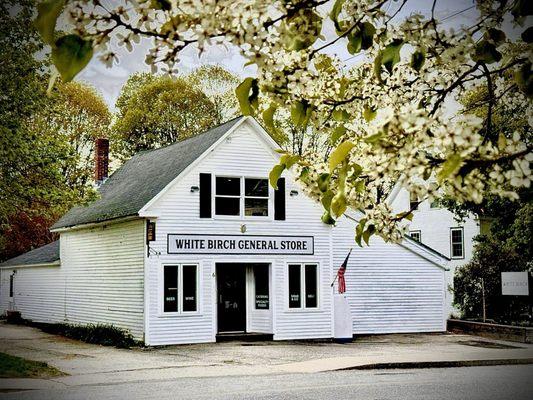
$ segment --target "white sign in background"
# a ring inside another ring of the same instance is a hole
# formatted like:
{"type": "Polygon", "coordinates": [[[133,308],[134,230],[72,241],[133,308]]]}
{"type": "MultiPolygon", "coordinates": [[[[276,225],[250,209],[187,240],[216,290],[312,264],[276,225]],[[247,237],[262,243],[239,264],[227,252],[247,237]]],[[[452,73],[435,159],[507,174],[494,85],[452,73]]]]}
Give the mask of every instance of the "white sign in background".
{"type": "Polygon", "coordinates": [[[222,254],[245,255],[249,254],[260,255],[314,255],[314,241],[312,236],[280,236],[246,235],[225,235],[181,234],[168,234],[167,239],[167,254],[222,254]]]}
{"type": "Polygon", "coordinates": [[[529,296],[529,283],[528,285],[529,273],[526,271],[522,272],[501,272],[502,290],[502,295],[508,295],[529,296]]]}

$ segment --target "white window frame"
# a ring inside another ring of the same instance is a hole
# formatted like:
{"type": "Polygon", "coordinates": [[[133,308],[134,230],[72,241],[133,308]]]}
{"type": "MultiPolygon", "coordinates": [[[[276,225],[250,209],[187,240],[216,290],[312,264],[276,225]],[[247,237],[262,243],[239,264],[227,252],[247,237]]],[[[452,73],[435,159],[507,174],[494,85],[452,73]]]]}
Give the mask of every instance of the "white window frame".
{"type": "Polygon", "coordinates": [[[308,262],[287,262],[285,270],[286,281],[285,306],[286,311],[291,312],[314,312],[321,311],[320,274],[320,264],[317,262],[312,261],[308,262]],[[317,286],[316,290],[317,300],[317,307],[306,307],[305,302],[306,298],[305,271],[305,265],[316,265],[316,280],[317,286]],[[289,265],[300,265],[300,293],[301,303],[300,307],[290,307],[290,303],[289,298],[290,294],[289,275],[289,265]]]}
{"type": "Polygon", "coordinates": [[[170,262],[160,263],[159,274],[159,288],[158,292],[159,312],[159,317],[191,316],[201,315],[201,305],[200,296],[201,292],[200,271],[200,264],[197,262],[184,262],[176,263],[170,262]],[[178,267],[178,280],[177,284],[178,292],[178,311],[166,312],[164,310],[164,267],[178,267]],[[188,266],[192,265],[196,266],[196,311],[183,311],[183,266],[188,266]]]}
{"type": "Polygon", "coordinates": [[[227,174],[217,175],[213,175],[212,185],[214,189],[212,199],[213,219],[235,219],[258,220],[273,220],[274,209],[273,208],[273,190],[268,184],[268,197],[252,196],[245,196],[245,179],[259,179],[268,181],[268,177],[235,175],[225,175],[227,174]],[[224,195],[217,195],[216,182],[217,178],[235,178],[240,180],[240,196],[224,195]],[[239,198],[239,215],[222,215],[216,213],[216,197],[239,198]],[[268,203],[268,216],[245,216],[245,199],[266,199],[268,203]]]}
{"type": "Polygon", "coordinates": [[[422,242],[421,239],[421,230],[413,230],[409,232],[409,234],[412,239],[417,241],[421,243],[422,242]],[[412,235],[414,234],[418,234],[419,238],[420,239],[415,239],[412,235]]]}
{"type": "Polygon", "coordinates": [[[454,228],[450,228],[450,258],[453,259],[464,259],[465,257],[465,242],[464,231],[464,227],[452,227],[454,228]],[[460,231],[461,233],[461,240],[462,252],[461,256],[454,256],[453,253],[453,244],[454,246],[453,237],[453,232],[455,231],[460,231]]]}

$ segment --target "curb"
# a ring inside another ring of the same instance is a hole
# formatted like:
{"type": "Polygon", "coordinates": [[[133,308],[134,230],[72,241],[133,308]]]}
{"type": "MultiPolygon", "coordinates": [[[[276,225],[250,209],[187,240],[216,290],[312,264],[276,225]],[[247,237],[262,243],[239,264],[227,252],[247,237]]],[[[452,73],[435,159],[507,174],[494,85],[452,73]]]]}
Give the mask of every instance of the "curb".
{"type": "Polygon", "coordinates": [[[346,370],[362,370],[385,369],[413,369],[436,368],[451,368],[464,367],[487,366],[510,365],[518,365],[533,364],[533,358],[526,358],[522,359],[500,359],[478,360],[448,361],[437,361],[415,362],[378,363],[374,364],[367,364],[343,368],[335,369],[339,371],[346,370]]]}

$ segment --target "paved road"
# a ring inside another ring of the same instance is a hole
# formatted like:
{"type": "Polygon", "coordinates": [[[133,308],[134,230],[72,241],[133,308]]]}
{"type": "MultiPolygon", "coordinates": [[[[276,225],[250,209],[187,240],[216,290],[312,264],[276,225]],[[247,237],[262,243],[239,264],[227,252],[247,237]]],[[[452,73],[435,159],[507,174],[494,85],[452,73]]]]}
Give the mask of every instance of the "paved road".
{"type": "Polygon", "coordinates": [[[63,390],[47,391],[31,391],[2,394],[0,398],[13,399],[37,399],[41,400],[54,399],[84,400],[123,399],[131,400],[140,399],[199,399],[222,400],[252,399],[256,400],[301,399],[355,399],[359,400],[374,399],[384,400],[389,399],[455,399],[459,400],[472,399],[488,400],[493,399],[511,399],[516,400],[533,398],[533,364],[520,366],[508,366],[406,370],[342,371],[311,374],[277,375],[207,378],[184,378],[171,381],[141,382],[67,388],[63,390]]]}

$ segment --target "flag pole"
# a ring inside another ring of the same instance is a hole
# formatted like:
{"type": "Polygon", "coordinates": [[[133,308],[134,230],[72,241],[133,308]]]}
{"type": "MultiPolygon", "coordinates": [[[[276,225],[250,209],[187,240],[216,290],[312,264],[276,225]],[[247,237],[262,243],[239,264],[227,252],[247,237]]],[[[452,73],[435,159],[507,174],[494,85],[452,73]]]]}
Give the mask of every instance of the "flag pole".
{"type": "MultiPolygon", "coordinates": [[[[336,274],[334,279],[331,284],[330,287],[333,287],[336,280],[337,280],[338,276],[338,274],[336,274]]],[[[350,248],[349,253],[348,252],[347,258],[349,257],[351,253],[353,248],[350,248]]]]}

